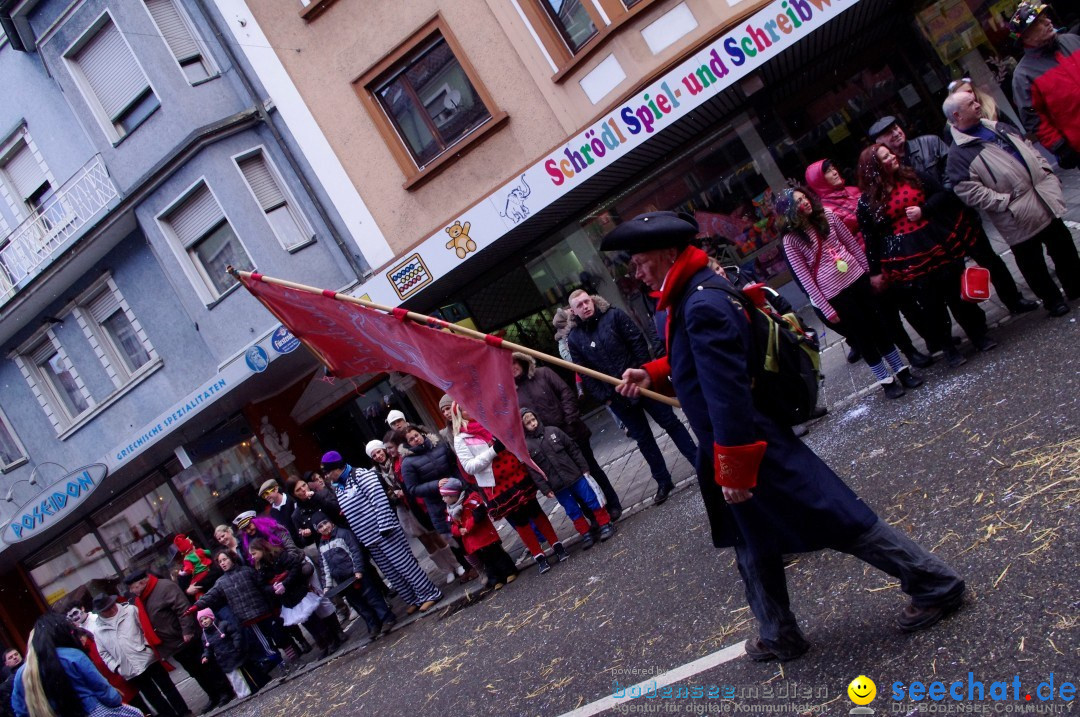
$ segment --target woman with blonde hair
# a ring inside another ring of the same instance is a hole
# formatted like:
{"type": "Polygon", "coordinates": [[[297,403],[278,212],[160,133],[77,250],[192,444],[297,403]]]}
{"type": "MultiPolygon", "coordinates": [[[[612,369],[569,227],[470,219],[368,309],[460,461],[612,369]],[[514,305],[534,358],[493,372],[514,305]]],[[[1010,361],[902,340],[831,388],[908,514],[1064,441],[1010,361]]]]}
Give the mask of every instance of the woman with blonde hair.
{"type": "Polygon", "coordinates": [[[50,612],[40,616],[31,633],[26,661],[16,673],[12,698],[12,707],[17,717],[141,717],[141,711],[123,704],[121,694],[105,679],[81,649],[72,631],[72,626],[64,616],[50,612]]]}

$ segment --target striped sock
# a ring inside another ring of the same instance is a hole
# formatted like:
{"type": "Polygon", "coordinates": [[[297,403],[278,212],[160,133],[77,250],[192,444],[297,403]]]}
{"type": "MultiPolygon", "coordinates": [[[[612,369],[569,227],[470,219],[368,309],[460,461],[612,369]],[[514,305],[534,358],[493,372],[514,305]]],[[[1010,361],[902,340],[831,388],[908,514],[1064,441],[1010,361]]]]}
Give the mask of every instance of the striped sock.
{"type": "Polygon", "coordinates": [[[891,380],[891,376],[885,366],[884,362],[879,361],[879,362],[870,366],[871,370],[879,382],[879,383],[883,384],[887,383],[891,380]]]}
{"type": "Polygon", "coordinates": [[[894,347],[891,351],[884,356],[884,358],[893,372],[898,372],[906,368],[906,366],[898,350],[894,347]]]}

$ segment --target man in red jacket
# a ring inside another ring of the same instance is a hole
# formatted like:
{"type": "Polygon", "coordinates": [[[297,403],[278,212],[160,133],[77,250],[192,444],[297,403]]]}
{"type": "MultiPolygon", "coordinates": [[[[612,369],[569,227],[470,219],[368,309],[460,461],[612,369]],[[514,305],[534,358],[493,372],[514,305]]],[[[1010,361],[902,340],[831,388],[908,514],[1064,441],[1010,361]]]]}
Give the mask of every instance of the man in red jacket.
{"type": "Polygon", "coordinates": [[[1056,31],[1047,5],[1029,0],[1024,0],[1018,6],[1009,24],[1012,34],[1023,45],[1025,53],[1013,75],[1013,92],[1025,130],[1036,135],[1040,143],[1055,154],[1061,167],[1068,169],[1080,166],[1080,36],[1056,31]]]}

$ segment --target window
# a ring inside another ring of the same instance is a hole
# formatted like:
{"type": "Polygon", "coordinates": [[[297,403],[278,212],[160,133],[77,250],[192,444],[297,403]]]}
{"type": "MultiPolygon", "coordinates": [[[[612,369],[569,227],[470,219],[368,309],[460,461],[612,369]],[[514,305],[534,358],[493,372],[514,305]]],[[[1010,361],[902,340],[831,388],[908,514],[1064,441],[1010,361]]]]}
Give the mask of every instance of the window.
{"type": "Polygon", "coordinates": [[[492,113],[493,102],[441,18],[437,17],[353,83],[372,115],[403,170],[410,179],[405,186],[409,187],[499,125],[506,119],[505,113],[492,113]]]}
{"type": "Polygon", "coordinates": [[[19,440],[5,414],[0,409],[0,471],[6,471],[26,462],[27,458],[25,449],[19,440]]]}
{"type": "Polygon", "coordinates": [[[78,418],[92,407],[93,400],[51,327],[42,335],[36,337],[15,356],[15,361],[58,434],[69,427],[78,418]]]}
{"type": "Polygon", "coordinates": [[[251,270],[255,267],[206,183],[201,181],[175,208],[168,210],[163,219],[187,256],[190,263],[202,283],[196,285],[204,299],[215,300],[237,284],[225,271],[229,264],[240,270],[251,270]]]}
{"type": "Polygon", "coordinates": [[[571,53],[576,54],[587,41],[597,34],[597,29],[582,0],[540,0],[540,3],[559,32],[571,53]]]}
{"type": "Polygon", "coordinates": [[[283,183],[263,151],[258,150],[236,159],[238,167],[254,197],[264,213],[273,231],[284,248],[291,251],[308,244],[313,239],[313,232],[295,207],[295,200],[291,201],[286,195],[283,183]]]}
{"type": "Polygon", "coordinates": [[[54,194],[54,190],[46,174],[46,169],[42,167],[25,138],[21,137],[14,144],[12,149],[2,161],[3,180],[8,191],[10,203],[18,218],[24,219],[41,209],[54,194]]]}
{"type": "Polygon", "coordinates": [[[107,276],[97,282],[77,301],[78,307],[74,310],[77,321],[116,387],[120,388],[129,383],[139,370],[157,358],[157,354],[139,323],[111,277],[107,276]]]}
{"type": "Polygon", "coordinates": [[[129,134],[159,107],[159,102],[130,47],[108,13],[104,13],[91,31],[73,46],[65,56],[79,84],[110,138],[115,142],[129,134]]]}
{"type": "Polygon", "coordinates": [[[201,44],[190,22],[180,5],[174,0],[145,0],[145,4],[163,39],[189,82],[193,84],[211,77],[216,71],[209,59],[209,55],[201,44]]]}

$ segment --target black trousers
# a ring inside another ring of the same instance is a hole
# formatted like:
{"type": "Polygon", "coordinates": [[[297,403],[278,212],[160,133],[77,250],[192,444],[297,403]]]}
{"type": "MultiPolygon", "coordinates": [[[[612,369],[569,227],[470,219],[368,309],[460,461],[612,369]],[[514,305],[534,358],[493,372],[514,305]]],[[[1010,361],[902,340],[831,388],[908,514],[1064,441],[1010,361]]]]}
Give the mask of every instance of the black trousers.
{"type": "Polygon", "coordinates": [[[872,366],[881,362],[883,356],[895,348],[891,334],[878,310],[878,303],[871,289],[869,275],[863,275],[853,284],[847,287],[829,301],[839,316],[849,336],[853,337],[867,365],[872,366]]]}
{"type": "Polygon", "coordinates": [[[1032,290],[1048,309],[1063,302],[1061,292],[1051,276],[1044,255],[1044,249],[1053,261],[1059,281],[1069,299],[1080,298],[1080,259],[1070,231],[1061,219],[1054,219],[1050,225],[1031,238],[1012,247],[1017,266],[1032,290]]]}
{"type": "Polygon", "coordinates": [[[480,559],[488,576],[489,584],[501,583],[506,584],[507,578],[518,573],[515,563],[502,546],[501,542],[495,542],[475,551],[474,555],[480,559]]]}
{"type": "Polygon", "coordinates": [[[207,664],[202,664],[202,647],[201,640],[196,637],[188,642],[172,656],[199,685],[201,689],[205,692],[212,704],[226,695],[232,694],[231,686],[221,669],[212,658],[207,664]]]}
{"type": "Polygon", "coordinates": [[[968,252],[968,256],[981,266],[989,270],[994,287],[1005,306],[1011,310],[1015,308],[1019,302],[1023,298],[1011,273],[1001,257],[994,251],[989,238],[982,226],[980,217],[976,216],[972,217],[972,221],[977,230],[975,242],[968,252]]]}
{"type": "Polygon", "coordinates": [[[127,679],[144,696],[160,717],[178,717],[190,712],[188,706],[172,681],[168,673],[160,662],[154,661],[143,673],[127,679]]]}
{"type": "Polygon", "coordinates": [[[961,296],[961,278],[964,265],[958,261],[924,276],[906,285],[904,289],[910,298],[916,302],[923,317],[923,321],[935,345],[947,351],[952,350],[950,312],[972,341],[978,341],[987,334],[986,318],[982,309],[975,303],[964,301],[961,296]]]}

